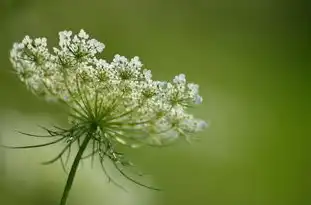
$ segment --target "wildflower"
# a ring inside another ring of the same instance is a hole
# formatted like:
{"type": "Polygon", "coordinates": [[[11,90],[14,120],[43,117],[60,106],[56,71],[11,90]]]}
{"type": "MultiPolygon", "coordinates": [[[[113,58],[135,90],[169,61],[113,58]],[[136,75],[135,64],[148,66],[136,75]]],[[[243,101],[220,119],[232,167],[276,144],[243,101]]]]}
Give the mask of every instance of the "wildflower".
{"type": "Polygon", "coordinates": [[[150,70],[145,69],[138,57],[130,59],[117,54],[110,63],[96,56],[106,47],[100,42],[92,38],[82,29],[78,34],[74,34],[70,31],[59,32],[59,46],[53,48],[53,52],[48,51],[46,38],[37,38],[33,39],[27,36],[19,43],[14,44],[10,54],[10,59],[17,75],[32,93],[49,101],[54,101],[65,104],[68,108],[68,122],[71,128],[67,129],[57,127],[50,129],[44,128],[47,132],[48,136],[41,136],[24,133],[23,134],[37,137],[53,137],[58,138],[50,143],[14,148],[27,148],[40,147],[63,142],[65,147],[57,157],[44,164],[48,164],[59,160],[64,164],[63,158],[64,154],[70,152],[72,144],[77,143],[79,148],[70,170],[63,196],[60,204],[65,205],[78,166],[80,161],[86,158],[97,156],[104,171],[104,159],[110,159],[118,171],[126,178],[144,187],[153,188],[134,180],[123,171],[122,166],[131,166],[130,162],[125,159],[124,155],[116,150],[116,145],[121,144],[132,147],[145,145],[162,146],[173,142],[180,137],[184,137],[190,141],[192,134],[202,130],[206,126],[205,122],[188,113],[188,108],[201,103],[203,98],[199,95],[199,85],[187,82],[184,74],[177,75],[171,82],[154,81],[150,70]],[[86,154],[87,147],[92,148],[90,153],[86,154]]]}

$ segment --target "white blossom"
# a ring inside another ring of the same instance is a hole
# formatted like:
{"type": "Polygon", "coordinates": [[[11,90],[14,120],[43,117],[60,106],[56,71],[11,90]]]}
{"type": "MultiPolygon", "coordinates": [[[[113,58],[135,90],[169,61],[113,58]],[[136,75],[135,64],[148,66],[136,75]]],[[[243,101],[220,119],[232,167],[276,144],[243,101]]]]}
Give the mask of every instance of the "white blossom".
{"type": "Polygon", "coordinates": [[[162,144],[183,137],[189,137],[205,127],[205,122],[195,118],[187,112],[189,107],[202,103],[202,98],[199,94],[199,86],[192,83],[187,83],[185,74],[179,74],[170,82],[152,80],[151,70],[145,69],[138,56],[130,59],[117,54],[110,63],[106,60],[98,58],[97,54],[101,53],[104,48],[104,44],[90,37],[85,31],[81,30],[77,35],[70,31],[63,31],[59,33],[59,42],[58,47],[54,47],[52,52],[48,51],[46,38],[32,38],[25,36],[21,43],[15,43],[10,53],[10,59],[19,78],[32,92],[49,100],[53,99],[67,104],[70,110],[69,122],[74,126],[82,124],[86,126],[94,123],[102,133],[100,136],[119,143],[132,145],[136,144],[153,143],[162,144]]]}
{"type": "Polygon", "coordinates": [[[68,109],[68,117],[69,129],[56,127],[52,129],[44,128],[48,135],[43,136],[31,134],[24,134],[37,137],[50,137],[58,139],[48,143],[14,148],[30,148],[46,146],[60,142],[66,142],[64,147],[57,157],[44,164],[49,164],[60,160],[65,170],[66,166],[62,156],[67,153],[67,162],[71,151],[71,147],[74,143],[78,143],[78,150],[71,167],[60,204],[65,205],[80,161],[86,158],[97,156],[101,165],[109,180],[119,186],[107,173],[104,166],[104,158],[109,158],[113,165],[124,177],[141,186],[156,190],[158,189],[141,183],[127,175],[120,166],[132,166],[131,162],[126,159],[123,154],[116,150],[116,145],[121,144],[135,148],[142,145],[161,146],[169,144],[180,138],[184,138],[188,141],[192,139],[194,134],[203,130],[208,125],[203,120],[195,118],[189,111],[191,107],[202,103],[203,99],[199,94],[199,88],[197,84],[187,82],[185,74],[180,74],[174,77],[170,82],[154,80],[151,71],[145,68],[138,56],[129,59],[122,55],[116,54],[111,62],[97,57],[105,48],[104,44],[92,38],[83,29],[77,34],[66,30],[59,33],[59,40],[58,47],[53,47],[51,52],[48,48],[46,38],[33,38],[26,36],[20,43],[14,43],[10,55],[10,60],[18,77],[32,93],[45,99],[50,102],[57,102],[65,104],[68,109]],[[85,152],[91,146],[93,151],[85,156],[85,152]]]}

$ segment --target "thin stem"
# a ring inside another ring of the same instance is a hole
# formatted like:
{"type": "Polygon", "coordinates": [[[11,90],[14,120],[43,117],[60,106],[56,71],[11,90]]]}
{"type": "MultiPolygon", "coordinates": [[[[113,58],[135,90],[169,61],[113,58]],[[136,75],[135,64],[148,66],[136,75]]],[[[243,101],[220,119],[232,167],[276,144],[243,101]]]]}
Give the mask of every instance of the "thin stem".
{"type": "Polygon", "coordinates": [[[66,205],[66,204],[70,190],[72,186],[75,176],[79,163],[88,144],[92,137],[92,132],[90,132],[90,133],[86,135],[81,146],[80,146],[77,154],[72,165],[69,173],[64,191],[62,197],[60,204],[61,205],[66,205]]]}

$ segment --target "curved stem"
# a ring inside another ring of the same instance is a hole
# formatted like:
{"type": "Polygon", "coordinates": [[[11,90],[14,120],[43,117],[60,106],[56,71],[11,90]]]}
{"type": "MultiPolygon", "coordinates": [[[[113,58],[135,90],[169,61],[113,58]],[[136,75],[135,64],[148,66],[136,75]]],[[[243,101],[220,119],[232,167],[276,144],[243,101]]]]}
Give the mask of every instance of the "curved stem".
{"type": "Polygon", "coordinates": [[[87,146],[89,142],[92,137],[92,133],[88,133],[90,134],[87,134],[82,144],[79,148],[78,152],[71,167],[67,180],[66,184],[62,197],[60,204],[61,205],[66,205],[66,204],[70,190],[72,186],[75,176],[79,163],[87,146]]]}

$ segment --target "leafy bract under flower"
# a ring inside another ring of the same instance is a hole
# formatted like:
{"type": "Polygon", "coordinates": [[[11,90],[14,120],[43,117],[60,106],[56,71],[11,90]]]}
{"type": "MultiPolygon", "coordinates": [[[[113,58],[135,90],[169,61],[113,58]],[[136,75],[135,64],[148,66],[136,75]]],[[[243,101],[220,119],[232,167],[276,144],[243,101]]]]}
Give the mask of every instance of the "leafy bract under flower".
{"type": "Polygon", "coordinates": [[[17,75],[30,91],[39,96],[64,103],[70,108],[69,123],[74,125],[94,126],[100,137],[106,140],[113,141],[132,146],[141,144],[162,145],[173,141],[182,136],[189,139],[192,134],[202,130],[207,125],[204,121],[195,118],[187,112],[189,107],[202,103],[202,98],[199,94],[199,85],[187,82],[184,74],[177,75],[171,82],[156,81],[152,79],[151,71],[144,68],[138,57],[128,59],[123,56],[115,55],[111,63],[96,56],[103,51],[105,45],[92,38],[82,29],[78,34],[74,35],[71,31],[63,31],[59,33],[59,46],[53,48],[53,52],[48,51],[46,38],[37,38],[33,39],[27,36],[19,43],[15,43],[9,55],[17,75]]]}

